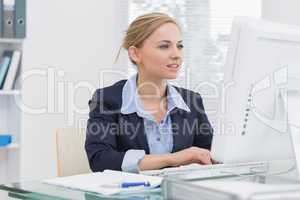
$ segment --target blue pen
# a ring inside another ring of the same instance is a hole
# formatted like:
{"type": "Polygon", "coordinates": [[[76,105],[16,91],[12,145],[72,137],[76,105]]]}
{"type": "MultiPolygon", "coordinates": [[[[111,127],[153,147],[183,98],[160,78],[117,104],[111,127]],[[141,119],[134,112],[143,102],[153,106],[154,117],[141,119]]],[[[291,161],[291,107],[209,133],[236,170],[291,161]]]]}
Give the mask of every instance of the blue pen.
{"type": "Polygon", "coordinates": [[[150,183],[148,182],[122,182],[120,185],[121,188],[126,188],[139,186],[150,187],[150,183]]]}
{"type": "Polygon", "coordinates": [[[149,187],[152,185],[148,182],[144,182],[140,181],[142,182],[124,182],[113,184],[107,184],[101,185],[101,187],[114,188],[118,187],[121,188],[125,188],[136,187],[141,186],[145,187],[149,187]]]}

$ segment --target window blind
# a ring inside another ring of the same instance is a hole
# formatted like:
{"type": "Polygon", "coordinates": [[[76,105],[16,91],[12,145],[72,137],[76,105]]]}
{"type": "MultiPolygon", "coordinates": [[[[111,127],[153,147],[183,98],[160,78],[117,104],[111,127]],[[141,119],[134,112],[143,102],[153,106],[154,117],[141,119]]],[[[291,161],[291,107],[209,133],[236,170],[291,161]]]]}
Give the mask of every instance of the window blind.
{"type": "MultiPolygon", "coordinates": [[[[229,0],[225,1],[215,0],[128,0],[126,7],[128,10],[128,24],[134,20],[138,16],[147,13],[157,11],[166,13],[175,18],[182,28],[184,49],[183,51],[184,61],[182,69],[177,80],[171,82],[174,84],[200,93],[204,99],[205,107],[216,131],[221,128],[218,120],[221,111],[220,104],[221,97],[220,93],[223,76],[223,68],[225,63],[232,21],[235,16],[248,16],[261,18],[261,0],[254,0],[248,1],[242,0],[229,0]]],[[[128,73],[129,75],[135,72],[134,67],[128,67],[128,73]]]]}

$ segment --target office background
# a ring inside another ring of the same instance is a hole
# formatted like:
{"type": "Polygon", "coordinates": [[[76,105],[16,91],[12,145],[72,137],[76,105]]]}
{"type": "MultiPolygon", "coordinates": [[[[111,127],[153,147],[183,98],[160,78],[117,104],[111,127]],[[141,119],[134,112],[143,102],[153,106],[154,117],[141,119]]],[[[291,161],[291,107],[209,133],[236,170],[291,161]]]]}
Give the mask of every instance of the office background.
{"type": "MultiPolygon", "coordinates": [[[[56,176],[55,128],[72,126],[77,127],[84,126],[87,115],[87,103],[95,87],[99,87],[100,70],[122,69],[128,71],[126,56],[123,53],[117,63],[114,62],[127,21],[124,9],[126,2],[118,0],[101,1],[97,0],[84,1],[80,0],[46,0],[42,1],[30,0],[27,6],[27,37],[24,42],[23,71],[30,71],[36,73],[27,74],[28,78],[24,80],[22,93],[24,104],[38,113],[24,112],[22,124],[21,153],[21,180],[41,179],[56,176]],[[59,94],[59,88],[65,88],[63,95],[59,94]]],[[[300,25],[300,14],[297,10],[300,6],[300,0],[262,0],[261,9],[262,17],[273,21],[296,24],[300,25]]],[[[105,77],[101,86],[108,85],[124,77],[114,74],[110,74],[105,77]]],[[[221,2],[226,10],[226,2],[221,2]]],[[[243,0],[247,2],[252,0],[243,0]]]]}

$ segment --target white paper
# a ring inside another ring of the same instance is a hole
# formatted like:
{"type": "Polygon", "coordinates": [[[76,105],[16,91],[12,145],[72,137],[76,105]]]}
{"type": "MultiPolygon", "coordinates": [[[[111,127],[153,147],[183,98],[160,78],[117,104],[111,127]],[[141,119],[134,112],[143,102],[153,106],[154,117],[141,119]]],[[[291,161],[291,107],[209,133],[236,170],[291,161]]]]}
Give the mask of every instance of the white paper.
{"type": "Polygon", "coordinates": [[[122,193],[130,193],[143,192],[146,190],[152,189],[157,187],[162,183],[162,178],[137,174],[123,172],[110,170],[105,170],[104,172],[100,172],[85,174],[66,177],[52,179],[43,181],[45,183],[64,187],[81,190],[86,191],[99,193],[105,195],[110,195],[122,193]],[[107,185],[118,184],[123,182],[149,182],[151,186],[149,187],[142,187],[144,186],[138,187],[123,188],[115,187],[107,187],[107,185]]]}

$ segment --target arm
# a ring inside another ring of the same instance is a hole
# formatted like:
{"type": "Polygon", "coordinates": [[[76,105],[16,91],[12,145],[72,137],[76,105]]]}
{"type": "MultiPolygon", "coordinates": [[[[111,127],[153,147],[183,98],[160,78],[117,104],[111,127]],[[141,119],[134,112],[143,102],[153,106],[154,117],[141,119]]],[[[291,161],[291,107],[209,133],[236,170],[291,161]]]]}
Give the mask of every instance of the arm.
{"type": "Polygon", "coordinates": [[[173,159],[172,154],[164,154],[162,155],[145,155],[143,159],[139,162],[139,170],[143,171],[144,170],[149,170],[158,169],[171,166],[173,165],[173,159]]]}
{"type": "Polygon", "coordinates": [[[110,111],[109,106],[104,103],[99,101],[99,98],[96,91],[93,97],[89,102],[90,111],[87,127],[85,146],[86,151],[89,162],[90,167],[92,171],[102,171],[105,169],[121,170],[121,166],[125,153],[126,152],[117,152],[117,145],[116,136],[118,132],[118,125],[112,113],[107,113],[110,111]]]}
{"type": "Polygon", "coordinates": [[[166,167],[176,167],[193,163],[206,164],[211,164],[211,158],[210,153],[208,150],[196,147],[191,147],[171,154],[157,155],[145,155],[143,159],[140,161],[139,165],[139,169],[142,170],[147,170],[158,169],[166,167]]]}
{"type": "Polygon", "coordinates": [[[87,126],[87,132],[85,146],[89,162],[90,167],[94,172],[98,171],[102,171],[106,169],[120,170],[130,172],[137,172],[140,170],[153,169],[157,169],[169,166],[171,165],[169,155],[145,155],[144,150],[138,150],[132,149],[125,152],[117,152],[117,143],[116,138],[118,125],[112,114],[108,114],[110,106],[104,103],[99,101],[99,97],[97,97],[97,93],[95,93],[92,99],[89,103],[90,110],[88,123],[87,126]]]}
{"type": "Polygon", "coordinates": [[[195,146],[209,150],[211,149],[211,145],[213,136],[213,129],[209,121],[204,108],[202,99],[200,95],[198,96],[197,97],[197,103],[196,107],[198,115],[198,121],[199,121],[196,133],[193,144],[195,146]]]}

